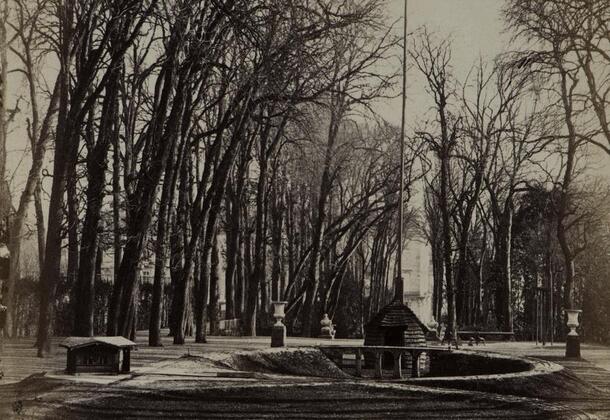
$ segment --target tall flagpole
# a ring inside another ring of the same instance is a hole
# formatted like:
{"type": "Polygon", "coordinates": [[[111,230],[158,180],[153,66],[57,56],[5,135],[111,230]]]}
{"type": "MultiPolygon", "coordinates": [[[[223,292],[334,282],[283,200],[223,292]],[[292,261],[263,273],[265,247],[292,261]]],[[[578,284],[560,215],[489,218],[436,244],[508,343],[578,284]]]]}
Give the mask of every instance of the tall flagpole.
{"type": "Polygon", "coordinates": [[[406,73],[407,69],[406,65],[407,53],[407,6],[408,0],[404,0],[403,46],[402,91],[401,125],[400,136],[400,180],[399,199],[398,242],[397,251],[398,273],[396,280],[395,291],[395,299],[404,305],[404,280],[402,276],[403,235],[404,213],[404,153],[405,121],[406,99],[406,73]]]}

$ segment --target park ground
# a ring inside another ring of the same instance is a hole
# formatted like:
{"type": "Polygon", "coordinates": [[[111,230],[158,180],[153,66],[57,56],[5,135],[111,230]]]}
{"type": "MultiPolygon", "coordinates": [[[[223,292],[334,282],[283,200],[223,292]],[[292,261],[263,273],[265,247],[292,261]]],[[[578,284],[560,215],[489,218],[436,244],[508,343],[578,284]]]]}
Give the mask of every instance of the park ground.
{"type": "MultiPolygon", "coordinates": [[[[463,349],[499,352],[516,356],[529,356],[561,364],[591,386],[592,391],[585,394],[573,393],[536,398],[490,392],[477,392],[455,389],[418,386],[414,382],[386,380],[382,381],[361,380],[340,375],[329,375],[323,378],[286,372],[254,370],[222,362],[231,354],[269,352],[269,337],[209,337],[208,343],[199,344],[189,341],[183,346],[173,345],[167,336],[161,349],[148,347],[146,332],[137,335],[138,350],[132,353],[132,372],[128,375],[83,375],[69,377],[63,373],[66,360],[65,349],[58,347],[61,337],[53,341],[53,356],[43,359],[37,358],[33,341],[28,339],[6,340],[2,343],[1,363],[4,375],[0,383],[0,418],[68,418],[199,418],[203,419],[232,418],[258,419],[267,418],[466,418],[610,418],[610,347],[583,344],[581,360],[563,359],[564,343],[544,346],[530,342],[497,342],[463,349]]],[[[325,340],[288,337],[288,348],[305,348],[290,363],[307,365],[308,348],[329,343],[325,340]]],[[[335,340],[335,344],[362,344],[362,340],[335,340]]]]}

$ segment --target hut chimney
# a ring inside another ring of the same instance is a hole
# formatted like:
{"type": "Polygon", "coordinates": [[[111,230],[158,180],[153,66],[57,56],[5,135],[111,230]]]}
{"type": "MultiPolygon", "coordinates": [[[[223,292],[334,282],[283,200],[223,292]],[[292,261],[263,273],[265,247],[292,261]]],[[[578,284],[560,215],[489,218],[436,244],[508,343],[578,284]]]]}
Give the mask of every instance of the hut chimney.
{"type": "Polygon", "coordinates": [[[398,276],[397,276],[395,280],[394,291],[394,301],[398,302],[404,305],[405,304],[404,295],[404,281],[403,277],[400,275],[398,276]]]}

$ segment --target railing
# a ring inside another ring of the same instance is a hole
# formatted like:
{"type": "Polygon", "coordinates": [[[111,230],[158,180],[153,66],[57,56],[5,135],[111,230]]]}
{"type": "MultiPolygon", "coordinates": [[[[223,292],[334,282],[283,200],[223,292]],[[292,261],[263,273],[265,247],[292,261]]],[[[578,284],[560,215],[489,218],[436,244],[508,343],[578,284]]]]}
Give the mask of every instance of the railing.
{"type": "Polygon", "coordinates": [[[451,350],[445,347],[427,347],[429,346],[413,347],[385,346],[343,346],[329,345],[327,346],[319,346],[320,350],[342,367],[343,354],[355,354],[355,367],[357,376],[362,376],[362,360],[365,353],[373,353],[375,361],[375,378],[381,379],[383,376],[383,355],[387,353],[392,354],[393,360],[393,377],[396,379],[402,379],[402,355],[409,354],[411,358],[411,376],[415,378],[420,377],[419,359],[422,353],[427,353],[450,352],[451,350]]]}

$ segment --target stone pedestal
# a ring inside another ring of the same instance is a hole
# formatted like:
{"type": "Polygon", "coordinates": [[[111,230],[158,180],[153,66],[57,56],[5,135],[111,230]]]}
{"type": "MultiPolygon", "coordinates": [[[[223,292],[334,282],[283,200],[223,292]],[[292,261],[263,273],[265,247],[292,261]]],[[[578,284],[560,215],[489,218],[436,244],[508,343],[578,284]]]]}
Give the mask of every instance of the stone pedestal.
{"type": "Polygon", "coordinates": [[[565,356],[571,358],[579,358],[581,357],[580,348],[580,343],[579,336],[572,336],[568,335],[566,341],[566,352],[565,356]]]}
{"type": "Polygon", "coordinates": [[[286,328],[284,324],[278,325],[277,324],[272,326],[271,341],[271,347],[285,347],[286,339],[286,328]]]}
{"type": "Polygon", "coordinates": [[[433,341],[440,341],[439,332],[439,324],[434,319],[427,324],[428,330],[426,334],[426,340],[433,341]]]}

